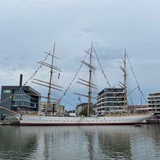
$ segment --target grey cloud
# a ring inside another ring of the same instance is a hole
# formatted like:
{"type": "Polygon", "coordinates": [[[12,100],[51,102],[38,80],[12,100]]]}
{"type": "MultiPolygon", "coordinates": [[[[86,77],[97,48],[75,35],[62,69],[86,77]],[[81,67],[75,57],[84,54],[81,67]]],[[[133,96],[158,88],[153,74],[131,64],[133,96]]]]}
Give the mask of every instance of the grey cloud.
{"type": "Polygon", "coordinates": [[[159,75],[157,75],[157,68],[159,68],[160,50],[160,32],[159,28],[160,24],[159,11],[160,1],[147,0],[136,1],[120,0],[116,1],[98,0],[66,0],[62,1],[52,0],[6,0],[0,2],[0,19],[1,23],[0,28],[0,52],[1,58],[0,62],[1,74],[3,74],[3,81],[7,81],[8,72],[12,72],[12,83],[15,77],[19,77],[19,73],[23,71],[28,75],[37,67],[36,62],[43,59],[43,51],[48,50],[52,47],[54,42],[56,42],[56,55],[61,58],[61,68],[66,74],[67,79],[71,78],[79,67],[80,63],[84,56],[84,50],[89,49],[92,42],[99,57],[105,69],[113,82],[118,81],[119,75],[116,78],[115,69],[119,69],[123,55],[125,47],[130,59],[147,92],[147,88],[149,88],[148,92],[160,85],[160,81],[156,81],[156,85],[149,83],[154,80],[153,77],[157,77],[159,80],[159,75]]]}

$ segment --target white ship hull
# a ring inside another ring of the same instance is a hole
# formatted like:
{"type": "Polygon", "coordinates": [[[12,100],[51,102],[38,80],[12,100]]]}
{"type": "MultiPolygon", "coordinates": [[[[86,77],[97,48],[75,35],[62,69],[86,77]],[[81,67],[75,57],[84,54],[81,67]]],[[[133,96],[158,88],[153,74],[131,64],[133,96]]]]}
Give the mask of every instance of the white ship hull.
{"type": "Polygon", "coordinates": [[[24,115],[23,114],[21,118],[19,118],[19,121],[20,125],[28,125],[32,126],[33,125],[37,125],[48,126],[48,125],[52,126],[56,126],[64,125],[62,126],[69,125],[131,125],[140,123],[144,123],[142,122],[151,116],[152,115],[147,114],[141,115],[141,114],[139,115],[132,115],[118,116],[114,116],[96,117],[60,117],[42,116],[24,115]]]}

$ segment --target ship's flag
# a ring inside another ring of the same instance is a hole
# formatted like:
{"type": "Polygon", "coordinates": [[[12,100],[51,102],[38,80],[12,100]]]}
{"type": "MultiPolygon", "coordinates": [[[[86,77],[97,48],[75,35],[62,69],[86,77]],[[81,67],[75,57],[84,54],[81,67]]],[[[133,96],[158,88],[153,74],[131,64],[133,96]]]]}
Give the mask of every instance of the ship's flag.
{"type": "Polygon", "coordinates": [[[60,77],[60,72],[58,75],[58,80],[60,77]]]}

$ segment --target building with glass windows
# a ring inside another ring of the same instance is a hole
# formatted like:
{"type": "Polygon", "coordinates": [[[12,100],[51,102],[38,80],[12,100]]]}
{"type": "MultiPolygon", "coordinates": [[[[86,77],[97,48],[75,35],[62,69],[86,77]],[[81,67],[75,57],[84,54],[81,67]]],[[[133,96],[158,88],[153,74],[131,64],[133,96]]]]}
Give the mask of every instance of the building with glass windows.
{"type": "MultiPolygon", "coordinates": [[[[32,88],[28,86],[2,86],[1,93],[1,100],[0,105],[5,108],[10,110],[23,113],[32,112],[37,112],[39,108],[40,100],[41,95],[37,91],[32,88]]],[[[2,114],[6,113],[6,111],[1,109],[0,112],[2,114]]]]}
{"type": "MultiPolygon", "coordinates": [[[[65,107],[61,105],[60,105],[59,101],[54,101],[56,102],[50,102],[48,108],[47,109],[48,115],[49,115],[64,116],[65,114],[65,107]]],[[[47,102],[40,102],[40,107],[41,105],[40,110],[43,114],[44,113],[45,113],[47,105],[47,102]]]]}
{"type": "Polygon", "coordinates": [[[160,93],[150,93],[148,96],[148,107],[152,110],[156,111],[160,111],[160,93]]]}
{"type": "Polygon", "coordinates": [[[125,111],[124,106],[124,89],[122,88],[117,88],[113,87],[115,88],[106,88],[102,90],[102,91],[98,93],[97,100],[96,108],[96,112],[101,114],[112,113],[120,112],[121,113],[125,111]]]}

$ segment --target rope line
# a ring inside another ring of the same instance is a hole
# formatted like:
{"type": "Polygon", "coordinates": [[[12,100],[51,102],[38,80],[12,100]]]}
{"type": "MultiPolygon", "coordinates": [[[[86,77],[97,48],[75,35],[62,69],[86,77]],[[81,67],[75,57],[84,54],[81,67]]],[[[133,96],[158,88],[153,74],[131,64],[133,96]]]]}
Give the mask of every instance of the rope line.
{"type": "MultiPolygon", "coordinates": [[[[72,84],[76,78],[79,72],[82,67],[82,62],[76,73],[69,85],[66,89],[63,94],[59,99],[60,102],[62,99],[66,94],[69,90],[72,84]]],[[[87,55],[88,54],[86,54],[83,59],[84,61],[86,59],[87,55]]]]}
{"type": "Polygon", "coordinates": [[[32,78],[33,80],[33,76],[34,78],[37,73],[41,68],[43,64],[47,59],[50,54],[51,51],[49,51],[42,62],[37,69],[32,75],[24,84],[23,86],[27,86],[26,85],[32,78]]]}
{"type": "Polygon", "coordinates": [[[128,56],[127,57],[131,71],[135,79],[137,86],[138,90],[141,94],[145,102],[146,102],[146,99],[141,89],[135,74],[132,67],[129,59],[128,56]]]}
{"type": "Polygon", "coordinates": [[[101,71],[105,78],[107,82],[107,83],[110,87],[111,88],[112,88],[110,83],[103,69],[97,54],[94,47],[93,46],[94,52],[95,53],[99,66],[100,64],[101,71]]]}
{"type": "Polygon", "coordinates": [[[119,105],[120,103],[120,101],[119,101],[115,92],[112,88],[112,87],[105,73],[101,64],[98,56],[96,52],[94,46],[93,48],[94,52],[97,59],[99,65],[102,73],[107,82],[107,83],[109,86],[111,90],[112,91],[115,98],[118,103],[119,105]]]}

